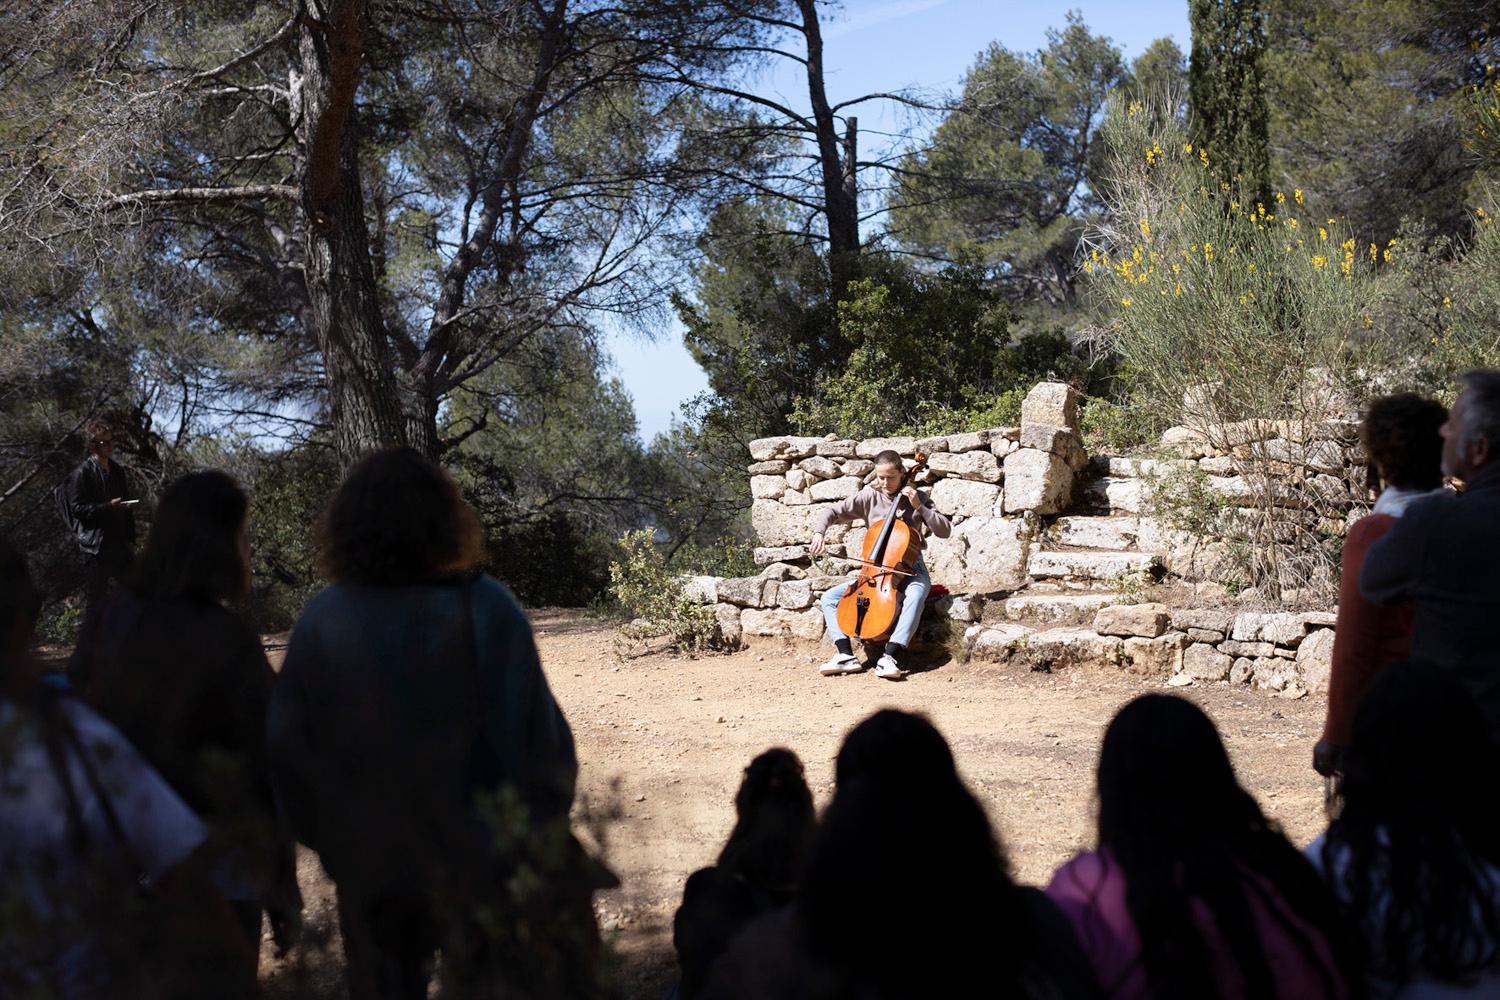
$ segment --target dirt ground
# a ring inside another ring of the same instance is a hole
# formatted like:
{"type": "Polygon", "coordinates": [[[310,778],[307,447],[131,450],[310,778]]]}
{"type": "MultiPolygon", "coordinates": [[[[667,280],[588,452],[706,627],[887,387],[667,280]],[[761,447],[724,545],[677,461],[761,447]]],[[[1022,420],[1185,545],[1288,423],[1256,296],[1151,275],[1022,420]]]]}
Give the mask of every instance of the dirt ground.
{"type": "MultiPolygon", "coordinates": [[[[624,884],[597,900],[601,923],[621,960],[619,976],[623,997],[660,998],[674,976],[670,923],[686,875],[713,860],[733,824],[733,798],[743,768],[754,755],[773,745],[787,746],[801,757],[820,808],[832,793],[833,761],[844,732],[879,707],[892,706],[926,713],[950,741],[962,775],[989,812],[1020,881],[1044,885],[1054,867],[1091,843],[1094,768],[1102,730],[1120,705],[1161,683],[1096,671],[1036,675],[979,664],[945,663],[895,684],[865,674],[823,679],[814,668],[827,654],[821,647],[768,640],[737,653],[695,659],[658,654],[626,661],[616,659],[610,626],[564,610],[532,613],[544,668],[574,731],[578,749],[580,802],[619,815],[607,826],[606,854],[624,884]]],[[[1292,701],[1242,687],[1210,685],[1172,689],[1202,705],[1218,724],[1242,779],[1299,846],[1311,840],[1323,827],[1323,784],[1310,766],[1311,749],[1321,727],[1325,700],[1317,696],[1292,701]]],[[[263,978],[271,996],[339,996],[331,888],[311,856],[303,858],[302,877],[310,924],[329,946],[296,962],[264,961],[263,978]]]]}

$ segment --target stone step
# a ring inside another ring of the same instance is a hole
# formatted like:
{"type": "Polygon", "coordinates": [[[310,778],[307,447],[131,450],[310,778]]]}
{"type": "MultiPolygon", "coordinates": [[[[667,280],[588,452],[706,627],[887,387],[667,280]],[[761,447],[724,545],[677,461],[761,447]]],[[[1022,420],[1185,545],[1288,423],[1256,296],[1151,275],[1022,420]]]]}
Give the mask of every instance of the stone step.
{"type": "Polygon", "coordinates": [[[1113,513],[1142,514],[1148,506],[1149,490],[1143,480],[1134,478],[1103,476],[1088,482],[1083,497],[1084,502],[1101,509],[1106,509],[1113,513]]]}
{"type": "Polygon", "coordinates": [[[1076,580],[1108,581],[1124,575],[1142,572],[1150,568],[1155,557],[1150,553],[1091,550],[1077,551],[1056,551],[1045,550],[1032,553],[1028,563],[1028,571],[1031,577],[1041,579],[1070,577],[1076,580]]]}
{"type": "Polygon", "coordinates": [[[1068,594],[1023,592],[1006,599],[1003,606],[1005,617],[1012,622],[1027,622],[1045,625],[1091,624],[1100,608],[1119,602],[1120,597],[1112,593],[1082,593],[1068,594]]]}
{"type": "Polygon", "coordinates": [[[1140,518],[1125,516],[1068,516],[1059,518],[1047,529],[1046,546],[1122,551],[1137,547],[1140,527],[1140,518]]]}

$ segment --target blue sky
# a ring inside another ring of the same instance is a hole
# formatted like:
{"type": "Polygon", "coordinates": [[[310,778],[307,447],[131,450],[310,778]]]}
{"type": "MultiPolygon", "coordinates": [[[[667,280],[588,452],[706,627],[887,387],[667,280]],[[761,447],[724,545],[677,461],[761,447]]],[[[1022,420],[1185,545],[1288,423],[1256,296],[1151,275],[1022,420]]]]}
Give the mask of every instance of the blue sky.
{"type": "MultiPolygon", "coordinates": [[[[1151,0],[1059,3],[1036,0],[845,0],[841,7],[824,15],[826,85],[834,103],[869,92],[915,87],[928,91],[954,90],[981,50],[996,41],[1012,50],[1031,51],[1043,47],[1048,27],[1062,27],[1068,10],[1078,10],[1091,31],[1109,36],[1132,59],[1156,38],[1171,35],[1186,52],[1188,45],[1187,0],[1151,0]]],[[[680,330],[673,325],[658,332],[653,341],[635,333],[614,333],[610,343],[617,373],[634,400],[641,438],[646,441],[668,428],[681,403],[707,387],[705,378],[681,344],[680,330]]],[[[796,64],[786,63],[758,81],[759,91],[784,97],[792,106],[805,106],[805,83],[796,64]]],[[[874,131],[896,131],[902,123],[893,107],[869,103],[859,108],[862,156],[875,144],[874,131]]]]}

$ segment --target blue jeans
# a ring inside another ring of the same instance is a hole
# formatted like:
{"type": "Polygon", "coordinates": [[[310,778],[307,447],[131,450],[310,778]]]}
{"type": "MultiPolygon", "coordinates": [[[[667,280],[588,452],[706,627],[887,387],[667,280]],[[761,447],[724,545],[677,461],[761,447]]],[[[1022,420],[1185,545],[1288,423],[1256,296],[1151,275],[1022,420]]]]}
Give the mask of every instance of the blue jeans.
{"type": "MultiPolygon", "coordinates": [[[[907,579],[904,589],[901,607],[889,641],[905,647],[909,645],[918,625],[925,602],[932,585],[924,560],[919,559],[913,576],[907,579]]],[[[837,625],[837,604],[854,583],[850,582],[831,588],[823,594],[820,602],[830,640],[835,642],[846,637],[837,625]]]]}

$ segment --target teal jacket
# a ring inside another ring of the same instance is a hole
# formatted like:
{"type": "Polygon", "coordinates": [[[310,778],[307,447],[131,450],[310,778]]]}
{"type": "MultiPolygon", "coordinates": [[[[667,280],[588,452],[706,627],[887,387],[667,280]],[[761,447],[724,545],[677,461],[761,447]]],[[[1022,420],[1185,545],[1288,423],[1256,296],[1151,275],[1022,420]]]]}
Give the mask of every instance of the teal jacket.
{"type": "Polygon", "coordinates": [[[344,895],[373,896],[432,890],[455,877],[461,881],[483,853],[475,844],[494,842],[494,823],[481,820],[481,798],[507,790],[510,828],[566,820],[578,771],[572,734],[542,672],[528,620],[505,586],[488,577],[400,587],[337,584],[312,599],[296,626],[268,709],[267,748],[276,798],[298,840],[319,853],[322,864],[344,895]]]}

